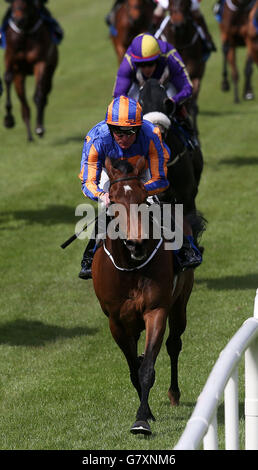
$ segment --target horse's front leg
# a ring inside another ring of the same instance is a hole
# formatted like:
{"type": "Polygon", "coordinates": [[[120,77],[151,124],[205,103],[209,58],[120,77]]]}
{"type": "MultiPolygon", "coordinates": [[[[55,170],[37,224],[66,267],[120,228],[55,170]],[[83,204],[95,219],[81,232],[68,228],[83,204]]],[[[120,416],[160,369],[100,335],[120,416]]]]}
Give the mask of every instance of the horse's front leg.
{"type": "Polygon", "coordinates": [[[22,117],[25,123],[27,130],[28,139],[29,141],[33,141],[30,124],[30,109],[26,98],[25,85],[25,76],[22,74],[17,74],[14,79],[14,82],[17,94],[19,98],[21,103],[21,107],[22,117]]]}
{"type": "Polygon", "coordinates": [[[244,89],[243,94],[245,100],[252,100],[254,99],[254,95],[252,86],[251,79],[253,71],[253,61],[252,57],[248,55],[246,61],[244,73],[245,77],[244,89]]]}
{"type": "Polygon", "coordinates": [[[141,359],[137,357],[137,343],[140,335],[134,336],[129,336],[126,332],[124,327],[120,324],[113,320],[112,317],[109,317],[109,322],[110,330],[114,339],[124,354],[128,364],[130,372],[131,381],[136,390],[140,399],[141,395],[141,390],[138,375],[138,371],[141,363],[141,359]]]}
{"type": "Polygon", "coordinates": [[[230,47],[229,49],[228,56],[227,54],[228,61],[231,67],[231,74],[234,87],[234,101],[235,103],[239,103],[239,94],[238,89],[239,75],[236,62],[236,50],[234,47],[230,47]]]}
{"type": "Polygon", "coordinates": [[[36,115],[36,125],[35,132],[39,137],[43,137],[45,130],[43,123],[44,119],[44,111],[47,104],[46,76],[46,64],[42,62],[35,64],[34,70],[34,74],[36,82],[35,94],[34,95],[34,100],[36,107],[37,112],[36,115]]]}
{"type": "Polygon", "coordinates": [[[8,128],[10,128],[14,127],[15,123],[14,117],[13,117],[12,113],[11,92],[11,86],[13,79],[13,75],[12,71],[8,68],[6,68],[6,71],[4,75],[4,79],[6,87],[6,104],[5,106],[6,110],[6,114],[4,118],[4,126],[8,128]]]}
{"type": "Polygon", "coordinates": [[[156,309],[145,314],[146,336],[144,357],[138,373],[139,375],[139,380],[141,388],[141,399],[140,406],[137,412],[136,421],[131,428],[131,432],[134,434],[143,433],[141,434],[151,435],[151,430],[148,420],[156,420],[152,413],[148,402],[150,390],[154,383],[155,379],[155,372],[154,367],[163,339],[166,326],[166,313],[164,309],[156,309]]]}
{"type": "Polygon", "coordinates": [[[228,78],[228,74],[227,67],[228,59],[229,47],[230,47],[228,42],[225,41],[222,46],[223,68],[222,66],[222,77],[221,90],[225,92],[230,90],[230,86],[228,78]]]}

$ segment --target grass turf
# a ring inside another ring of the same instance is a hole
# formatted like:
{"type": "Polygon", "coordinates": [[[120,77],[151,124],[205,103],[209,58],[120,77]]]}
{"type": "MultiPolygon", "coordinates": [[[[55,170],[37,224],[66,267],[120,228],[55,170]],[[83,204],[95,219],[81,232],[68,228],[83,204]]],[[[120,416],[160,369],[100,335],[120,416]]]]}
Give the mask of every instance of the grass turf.
{"type": "MultiPolygon", "coordinates": [[[[181,407],[170,409],[166,394],[169,384],[169,361],[164,344],[156,364],[156,382],[150,394],[150,404],[157,421],[152,425],[153,435],[148,439],[128,433],[138,406],[138,399],[130,381],[126,362],[110,335],[106,318],[102,313],[94,294],[91,281],[85,282],[77,279],[84,242],[78,241],[62,252],[59,245],[73,233],[77,219],[74,214],[76,205],[84,202],[78,178],[83,138],[87,131],[104,116],[105,109],[111,98],[117,63],[103,18],[113,2],[104,0],[77,0],[76,6],[67,0],[57,0],[48,6],[65,29],[65,38],[60,48],[60,59],[46,113],[46,137],[31,144],[27,143],[18,101],[13,92],[13,98],[16,127],[12,131],[0,126],[0,152],[1,190],[0,211],[1,261],[0,337],[1,366],[0,383],[1,396],[0,449],[172,449],[182,432],[218,354],[246,318],[252,315],[254,295],[258,284],[257,247],[257,204],[258,200],[257,171],[257,100],[233,105],[233,93],[224,94],[220,91],[221,63],[218,28],[209,5],[202,6],[219,50],[209,59],[201,90],[199,124],[205,164],[198,197],[198,206],[210,222],[203,238],[205,253],[203,265],[196,271],[196,283],[189,303],[187,329],[183,336],[183,350],[180,356],[181,407]]],[[[240,378],[241,435],[243,435],[243,379],[240,378]]],[[[219,414],[220,446],[223,439],[223,414],[220,407],[219,414]]],[[[31,77],[26,85],[31,103],[34,83],[31,77]]],[[[0,118],[4,116],[4,96],[0,101],[0,118]]],[[[239,64],[244,62],[244,49],[238,52],[239,64]]],[[[256,96],[258,91],[255,69],[254,78],[256,96]]],[[[5,5],[1,4],[0,15],[4,12],[5,5]]],[[[36,119],[32,104],[32,121],[36,119]]]]}

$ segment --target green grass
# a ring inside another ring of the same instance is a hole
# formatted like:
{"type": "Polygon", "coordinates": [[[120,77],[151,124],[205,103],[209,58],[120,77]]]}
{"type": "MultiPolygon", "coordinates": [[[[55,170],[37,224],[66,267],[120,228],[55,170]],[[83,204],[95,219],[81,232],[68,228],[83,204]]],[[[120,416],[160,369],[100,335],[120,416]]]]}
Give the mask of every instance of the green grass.
{"type": "MultiPolygon", "coordinates": [[[[201,90],[199,126],[205,162],[198,198],[198,206],[210,222],[203,238],[205,253],[203,265],[196,271],[196,281],[189,304],[187,329],[183,336],[183,350],[180,357],[181,406],[175,409],[169,407],[166,393],[169,385],[169,360],[163,344],[156,366],[156,382],[151,392],[150,404],[157,420],[152,426],[153,434],[151,438],[136,437],[128,433],[138,406],[138,399],[130,381],[126,362],[110,335],[107,321],[96,300],[91,281],[83,282],[77,278],[84,243],[79,240],[63,251],[59,245],[73,233],[77,219],[74,214],[76,205],[84,202],[78,177],[83,139],[87,131],[103,117],[111,96],[117,65],[116,57],[108,38],[104,17],[113,2],[104,0],[77,0],[76,6],[67,0],[51,1],[49,7],[65,29],[65,39],[60,47],[60,59],[46,113],[46,134],[43,140],[28,144],[18,102],[13,92],[13,99],[16,127],[12,131],[0,126],[0,161],[1,181],[0,220],[1,254],[0,343],[1,364],[0,369],[0,449],[172,449],[182,432],[219,353],[247,317],[252,316],[255,291],[258,286],[257,235],[258,230],[257,211],[258,196],[257,173],[258,158],[257,149],[257,100],[233,105],[233,93],[224,94],[220,91],[221,55],[220,50],[209,59],[201,90]]],[[[202,6],[219,49],[218,27],[212,15],[211,6],[202,6]]],[[[243,379],[240,377],[240,401],[241,431],[243,435],[243,379]]],[[[241,87],[244,56],[244,50],[239,50],[238,59],[241,69],[241,87]]],[[[223,438],[222,412],[220,407],[219,420],[220,446],[223,438]]],[[[30,103],[34,84],[30,77],[27,88],[30,103]]],[[[257,70],[254,70],[255,93],[258,97],[257,70]]],[[[4,114],[4,96],[0,101],[0,119],[4,114]]],[[[0,8],[0,17],[6,6],[2,1],[0,8]]],[[[0,69],[3,73],[2,51],[0,69]]],[[[36,112],[32,105],[32,120],[36,112]]]]}

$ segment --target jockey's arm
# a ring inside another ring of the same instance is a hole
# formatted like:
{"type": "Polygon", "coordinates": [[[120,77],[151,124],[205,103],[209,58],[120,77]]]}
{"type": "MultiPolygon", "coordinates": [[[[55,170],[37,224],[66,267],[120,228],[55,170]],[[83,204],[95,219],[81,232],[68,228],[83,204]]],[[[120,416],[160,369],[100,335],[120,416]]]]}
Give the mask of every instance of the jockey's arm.
{"type": "Polygon", "coordinates": [[[127,96],[127,94],[132,84],[134,77],[134,69],[131,60],[130,55],[126,53],[122,61],[118,70],[116,79],[113,91],[113,94],[114,98],[115,98],[122,95],[127,96]]]}
{"type": "Polygon", "coordinates": [[[170,72],[170,80],[178,92],[173,96],[172,102],[173,101],[178,105],[183,103],[192,96],[193,86],[187,70],[183,61],[176,49],[172,49],[168,55],[168,64],[170,72]]]}
{"type": "Polygon", "coordinates": [[[168,148],[162,140],[161,134],[159,128],[155,127],[153,131],[152,137],[149,143],[148,162],[150,177],[148,181],[144,183],[145,188],[147,191],[149,196],[162,192],[168,188],[169,184],[167,177],[167,164],[169,160],[170,156],[170,152],[168,148]]]}
{"type": "Polygon", "coordinates": [[[82,154],[81,165],[81,170],[79,176],[81,180],[82,184],[82,191],[85,196],[93,200],[98,200],[98,198],[102,198],[105,193],[99,186],[100,177],[103,165],[101,155],[100,149],[98,147],[98,143],[91,140],[91,136],[87,135],[84,142],[82,154]]]}

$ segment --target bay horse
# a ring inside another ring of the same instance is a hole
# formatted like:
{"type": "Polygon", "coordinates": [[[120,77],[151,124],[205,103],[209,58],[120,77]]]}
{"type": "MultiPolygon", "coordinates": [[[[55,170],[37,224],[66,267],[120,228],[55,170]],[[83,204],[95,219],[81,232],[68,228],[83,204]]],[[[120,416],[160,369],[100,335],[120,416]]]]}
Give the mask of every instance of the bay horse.
{"type": "Polygon", "coordinates": [[[113,43],[118,60],[120,64],[126,51],[135,36],[141,33],[147,32],[152,23],[153,13],[155,6],[153,0],[126,0],[122,5],[118,7],[115,13],[115,18],[114,25],[111,29],[110,36],[113,43]]]}
{"type": "Polygon", "coordinates": [[[195,23],[191,14],[191,0],[174,0],[169,2],[169,20],[161,34],[161,39],[163,39],[174,45],[180,54],[188,72],[193,85],[193,91],[191,99],[188,101],[187,106],[188,111],[192,118],[194,127],[197,134],[198,134],[197,116],[198,116],[198,99],[201,86],[201,82],[204,76],[206,65],[202,38],[201,38],[199,26],[195,23]]]}
{"type": "MultiPolygon", "coordinates": [[[[238,86],[239,80],[239,74],[236,59],[236,48],[247,46],[248,42],[247,36],[248,34],[248,28],[249,14],[255,0],[225,0],[222,11],[221,18],[219,25],[222,45],[223,63],[222,77],[221,90],[227,92],[230,88],[230,84],[228,78],[228,74],[227,65],[229,64],[231,71],[231,75],[233,84],[234,98],[234,103],[240,103],[238,86]]],[[[244,84],[243,95],[244,99],[249,100],[253,99],[254,96],[251,81],[253,69],[253,60],[248,47],[244,71],[244,84]]]]}
{"type": "Polygon", "coordinates": [[[11,16],[6,31],[5,69],[4,78],[6,86],[6,114],[4,120],[4,124],[7,128],[11,128],[16,124],[12,114],[11,91],[11,85],[14,81],[16,92],[21,103],[21,109],[22,115],[27,131],[28,141],[33,140],[30,122],[30,109],[26,98],[25,83],[27,76],[34,74],[36,82],[34,97],[37,111],[35,132],[41,138],[44,134],[44,113],[47,102],[47,98],[52,88],[52,78],[58,62],[58,52],[56,44],[52,42],[50,33],[47,27],[40,18],[39,11],[34,2],[30,0],[12,0],[11,5],[11,16]]]}
{"type": "Polygon", "coordinates": [[[124,209],[124,224],[122,224],[124,236],[114,239],[107,234],[106,238],[101,246],[96,250],[93,260],[92,271],[93,283],[96,295],[103,311],[109,320],[109,325],[112,336],[126,358],[129,368],[131,381],[137,392],[140,400],[140,404],[136,416],[136,420],[130,430],[134,434],[141,433],[147,435],[151,434],[151,430],[148,420],[155,420],[148,402],[150,390],[155,380],[155,373],[154,366],[163,341],[167,320],[169,324],[169,335],[166,342],[167,351],[170,357],[171,365],[171,380],[168,394],[171,405],[178,405],[180,396],[178,381],[178,356],[182,345],[181,336],[186,326],[186,307],[192,290],[194,279],[194,274],[192,269],[180,273],[177,278],[174,268],[172,250],[166,250],[164,238],[154,239],[151,235],[151,228],[149,239],[142,236],[145,230],[142,219],[139,214],[132,223],[130,216],[130,207],[134,204],[138,206],[146,203],[147,193],[139,175],[145,167],[145,158],[141,157],[134,167],[125,160],[116,160],[114,164],[107,156],[105,163],[105,167],[110,179],[110,185],[109,194],[112,208],[112,203],[121,204],[124,209]],[[138,356],[137,344],[141,334],[146,329],[144,355],[138,356]]]}
{"type": "Polygon", "coordinates": [[[150,120],[154,125],[158,125],[162,133],[163,139],[171,151],[171,160],[168,164],[168,172],[167,177],[170,183],[170,187],[165,192],[160,194],[162,200],[183,204],[184,208],[184,213],[188,214],[196,210],[195,198],[196,198],[203,168],[203,156],[200,148],[191,149],[187,145],[182,133],[176,120],[172,115],[173,109],[173,103],[167,96],[166,90],[162,82],[162,76],[160,80],[153,79],[149,79],[141,84],[139,95],[139,101],[142,107],[144,119],[150,120]]]}

